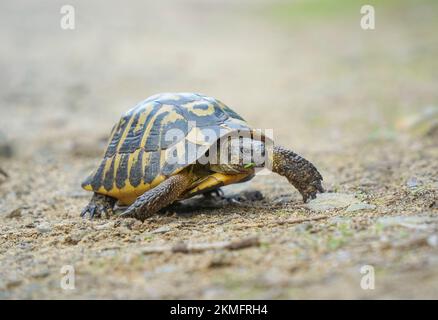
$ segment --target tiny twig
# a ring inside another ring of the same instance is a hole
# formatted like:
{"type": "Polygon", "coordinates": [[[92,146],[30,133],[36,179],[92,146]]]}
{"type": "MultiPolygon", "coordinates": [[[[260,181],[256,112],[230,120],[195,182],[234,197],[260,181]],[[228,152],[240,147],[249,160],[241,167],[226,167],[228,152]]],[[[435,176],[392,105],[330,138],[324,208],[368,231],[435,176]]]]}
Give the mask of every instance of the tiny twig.
{"type": "Polygon", "coordinates": [[[238,229],[247,228],[258,227],[256,228],[265,227],[269,227],[278,225],[289,224],[297,224],[305,222],[322,220],[325,219],[329,218],[331,216],[323,215],[318,215],[320,216],[316,216],[307,218],[296,218],[292,219],[280,220],[273,222],[268,223],[264,223],[248,224],[237,226],[238,229]]]}
{"type": "Polygon", "coordinates": [[[255,246],[259,246],[260,242],[258,237],[252,237],[244,239],[232,241],[228,241],[208,243],[200,243],[196,244],[184,243],[173,245],[154,246],[143,248],[142,253],[145,254],[160,253],[169,252],[178,253],[176,252],[185,253],[195,253],[202,252],[210,250],[237,250],[241,249],[255,246]]]}
{"type": "Polygon", "coordinates": [[[280,224],[278,225],[287,224],[295,224],[312,221],[316,221],[326,219],[330,217],[326,215],[318,215],[320,216],[316,216],[307,218],[298,218],[283,220],[281,220],[275,223],[275,222],[272,224],[280,224]]]}

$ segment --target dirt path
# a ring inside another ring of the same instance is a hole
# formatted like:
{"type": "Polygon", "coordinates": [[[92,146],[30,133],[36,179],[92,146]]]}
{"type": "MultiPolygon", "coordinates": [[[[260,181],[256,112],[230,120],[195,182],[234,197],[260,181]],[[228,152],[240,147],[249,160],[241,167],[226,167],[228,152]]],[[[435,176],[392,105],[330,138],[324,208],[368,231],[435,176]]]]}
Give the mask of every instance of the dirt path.
{"type": "Polygon", "coordinates": [[[2,1],[0,13],[1,84],[0,89],[0,166],[10,177],[0,176],[0,298],[438,298],[438,132],[436,125],[438,100],[438,43],[434,34],[438,20],[430,9],[431,1],[411,8],[403,0],[379,10],[377,29],[369,33],[359,29],[356,6],[336,15],[318,16],[298,5],[299,19],[295,19],[288,4],[265,1],[191,1],[168,4],[134,2],[127,8],[116,2],[71,1],[77,12],[77,29],[71,32],[59,29],[59,3],[2,1]],[[354,196],[361,204],[351,207],[349,203],[327,212],[315,211],[303,205],[297,192],[283,179],[273,175],[255,178],[252,182],[226,189],[227,194],[243,194],[240,204],[208,203],[199,198],[141,223],[131,219],[83,221],[78,214],[91,195],[80,189],[80,182],[98,162],[110,129],[121,113],[151,94],[171,91],[201,92],[222,99],[257,128],[273,128],[276,140],[311,159],[323,174],[326,188],[338,202],[343,194],[354,196]],[[222,249],[185,252],[148,253],[148,248],[182,244],[199,245],[248,239],[259,239],[251,246],[237,250],[222,249]],[[62,266],[71,265],[75,271],[75,290],[60,289],[62,266]],[[375,271],[375,290],[362,290],[360,269],[369,264],[375,271]],[[259,190],[265,199],[247,202],[244,191],[259,190]],[[1,145],[14,149],[10,158],[1,145]],[[295,221],[325,215],[321,220],[295,221]]]}

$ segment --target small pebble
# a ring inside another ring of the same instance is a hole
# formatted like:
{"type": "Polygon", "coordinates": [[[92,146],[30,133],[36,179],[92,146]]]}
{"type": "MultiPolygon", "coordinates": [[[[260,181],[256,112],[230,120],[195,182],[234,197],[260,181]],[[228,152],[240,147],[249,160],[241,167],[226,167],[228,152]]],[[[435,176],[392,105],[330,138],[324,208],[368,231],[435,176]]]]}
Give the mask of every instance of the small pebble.
{"type": "Polygon", "coordinates": [[[47,233],[51,231],[52,229],[49,223],[45,222],[43,222],[36,226],[37,231],[40,233],[47,233]]]}
{"type": "Polygon", "coordinates": [[[338,193],[323,193],[318,195],[316,199],[312,199],[307,205],[308,208],[314,211],[322,212],[335,209],[340,209],[348,207],[352,204],[361,202],[357,199],[356,199],[354,195],[350,194],[338,193]]]}
{"type": "Polygon", "coordinates": [[[163,226],[161,227],[160,227],[151,231],[150,233],[155,234],[161,234],[169,232],[172,229],[168,226],[163,226]]]}
{"type": "Polygon", "coordinates": [[[75,245],[81,241],[82,239],[86,234],[86,232],[84,231],[78,231],[80,232],[75,232],[66,236],[63,241],[65,244],[74,245],[75,245]]]}
{"type": "Polygon", "coordinates": [[[431,217],[419,216],[389,216],[385,217],[381,217],[377,221],[385,227],[390,227],[399,226],[411,229],[422,229],[424,230],[430,228],[429,222],[435,220],[431,217]]]}
{"type": "Polygon", "coordinates": [[[376,206],[371,204],[363,203],[354,203],[356,204],[352,204],[345,210],[348,212],[353,212],[363,210],[372,210],[376,208],[376,206]]]}
{"type": "Polygon", "coordinates": [[[438,235],[434,234],[435,235],[432,235],[427,238],[427,242],[429,246],[433,247],[437,247],[438,245],[438,235]]]}
{"type": "Polygon", "coordinates": [[[103,224],[94,226],[95,229],[98,230],[104,230],[113,228],[115,226],[114,223],[115,222],[110,222],[103,224]]]}
{"type": "Polygon", "coordinates": [[[7,214],[6,215],[5,217],[8,218],[17,218],[21,217],[22,209],[23,208],[19,207],[17,208],[16,208],[11,211],[7,214]]]}
{"type": "Polygon", "coordinates": [[[416,177],[413,177],[409,178],[406,184],[409,188],[416,188],[418,185],[418,179],[416,177]]]}

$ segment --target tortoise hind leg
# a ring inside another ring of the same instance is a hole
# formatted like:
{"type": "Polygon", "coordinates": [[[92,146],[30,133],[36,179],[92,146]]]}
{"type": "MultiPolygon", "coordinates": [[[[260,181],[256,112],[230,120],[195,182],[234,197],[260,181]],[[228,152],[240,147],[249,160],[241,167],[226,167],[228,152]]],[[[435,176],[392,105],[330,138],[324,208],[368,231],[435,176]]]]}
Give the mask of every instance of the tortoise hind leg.
{"type": "Polygon", "coordinates": [[[226,199],[225,195],[222,189],[218,188],[216,189],[210,190],[206,192],[202,193],[202,194],[207,200],[211,200],[217,198],[222,200],[226,199]]]}
{"type": "Polygon", "coordinates": [[[85,218],[88,212],[88,217],[91,219],[95,217],[101,217],[103,213],[107,218],[112,214],[114,206],[117,200],[109,196],[104,195],[96,193],[95,192],[89,203],[81,212],[81,217],[85,218]]]}
{"type": "Polygon", "coordinates": [[[191,184],[192,180],[188,174],[181,173],[170,177],[154,188],[146,192],[142,195],[138,197],[136,201],[125,211],[120,215],[124,217],[134,217],[143,221],[154,214],[158,211],[174,202],[191,184]]]}

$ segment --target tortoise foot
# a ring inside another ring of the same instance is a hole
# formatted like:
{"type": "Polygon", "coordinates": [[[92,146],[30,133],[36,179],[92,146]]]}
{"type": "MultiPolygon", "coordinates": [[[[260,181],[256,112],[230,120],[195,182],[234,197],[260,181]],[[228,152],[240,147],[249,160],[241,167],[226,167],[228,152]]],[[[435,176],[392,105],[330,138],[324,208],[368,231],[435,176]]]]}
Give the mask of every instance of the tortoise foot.
{"type": "Polygon", "coordinates": [[[318,178],[307,184],[299,184],[297,187],[298,191],[299,191],[303,198],[303,202],[305,203],[310,199],[315,199],[318,192],[322,193],[326,192],[322,186],[322,179],[318,178]]]}
{"type": "Polygon", "coordinates": [[[206,199],[207,200],[214,200],[216,199],[225,200],[226,198],[223,191],[222,190],[218,188],[218,189],[213,190],[206,192],[202,194],[206,199]]]}
{"type": "Polygon", "coordinates": [[[110,197],[98,194],[94,194],[94,195],[87,206],[85,206],[80,215],[83,218],[89,218],[90,220],[96,217],[99,218],[103,216],[110,217],[113,213],[113,208],[115,204],[116,200],[110,197]]]}

